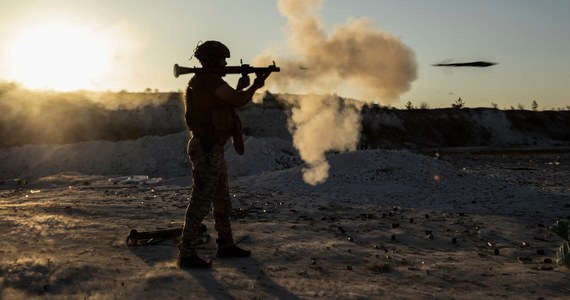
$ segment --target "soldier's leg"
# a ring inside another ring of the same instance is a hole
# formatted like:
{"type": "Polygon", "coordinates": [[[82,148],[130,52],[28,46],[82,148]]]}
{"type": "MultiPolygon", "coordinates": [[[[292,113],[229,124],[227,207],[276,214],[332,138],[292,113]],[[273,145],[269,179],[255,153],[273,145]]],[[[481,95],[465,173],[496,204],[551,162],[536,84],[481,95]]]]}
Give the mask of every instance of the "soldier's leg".
{"type": "Polygon", "coordinates": [[[218,257],[224,258],[233,257],[247,257],[251,255],[250,251],[239,248],[234,242],[231,229],[230,218],[232,210],[231,201],[229,196],[229,192],[227,174],[227,169],[225,161],[222,156],[222,160],[220,170],[217,193],[213,200],[213,213],[215,221],[215,227],[218,234],[218,238],[216,241],[218,245],[218,249],[216,255],[218,257]]]}
{"type": "MultiPolygon", "coordinates": [[[[192,196],[186,212],[181,241],[179,245],[179,254],[177,264],[180,268],[200,269],[205,268],[211,268],[212,263],[201,258],[197,254],[196,248],[194,243],[199,233],[200,224],[205,216],[209,211],[211,206],[211,200],[201,197],[201,192],[193,192],[200,190],[199,186],[197,189],[193,189],[192,196]]],[[[200,178],[195,176],[194,178],[200,178]]]]}
{"type": "Polygon", "coordinates": [[[228,247],[234,244],[230,220],[232,209],[229,193],[227,174],[227,168],[222,156],[222,160],[220,163],[220,171],[217,183],[217,187],[215,196],[213,200],[213,214],[215,222],[215,228],[218,234],[218,238],[216,241],[220,248],[228,247]]]}
{"type": "Polygon", "coordinates": [[[196,254],[195,246],[193,243],[198,237],[200,233],[200,226],[205,216],[210,212],[212,200],[211,197],[205,195],[204,183],[196,183],[202,180],[199,172],[193,172],[193,184],[190,202],[186,210],[184,223],[180,245],[181,254],[191,255],[196,254]]]}
{"type": "Polygon", "coordinates": [[[217,186],[216,164],[212,164],[211,153],[206,153],[201,147],[197,139],[193,138],[190,142],[190,158],[192,162],[192,170],[193,178],[191,198],[186,211],[185,220],[180,246],[181,255],[195,255],[196,251],[193,242],[199,235],[200,226],[204,218],[211,210],[212,203],[217,186]]]}

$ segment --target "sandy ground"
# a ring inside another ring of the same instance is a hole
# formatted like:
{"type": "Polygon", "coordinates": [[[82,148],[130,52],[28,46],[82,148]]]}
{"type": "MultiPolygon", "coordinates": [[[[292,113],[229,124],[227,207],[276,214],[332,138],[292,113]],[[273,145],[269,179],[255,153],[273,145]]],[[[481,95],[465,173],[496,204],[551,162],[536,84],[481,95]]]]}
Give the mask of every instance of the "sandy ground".
{"type": "MultiPolygon", "coordinates": [[[[330,157],[331,173],[326,183],[314,187],[302,183],[301,166],[232,178],[231,189],[235,213],[233,223],[235,236],[247,236],[240,245],[253,251],[253,257],[243,259],[215,259],[215,243],[211,241],[200,249],[200,255],[213,260],[212,270],[187,271],[176,268],[177,248],[171,243],[141,247],[126,247],[125,238],[131,228],[150,230],[181,227],[189,192],[190,178],[127,182],[118,177],[65,174],[27,181],[7,180],[0,183],[0,299],[399,299],[566,299],[570,293],[570,268],[553,262],[562,240],[545,229],[559,219],[570,217],[570,153],[503,155],[444,154],[440,159],[408,152],[375,150],[351,152],[330,157]]],[[[214,229],[210,215],[205,222],[209,229],[214,229]]]]}

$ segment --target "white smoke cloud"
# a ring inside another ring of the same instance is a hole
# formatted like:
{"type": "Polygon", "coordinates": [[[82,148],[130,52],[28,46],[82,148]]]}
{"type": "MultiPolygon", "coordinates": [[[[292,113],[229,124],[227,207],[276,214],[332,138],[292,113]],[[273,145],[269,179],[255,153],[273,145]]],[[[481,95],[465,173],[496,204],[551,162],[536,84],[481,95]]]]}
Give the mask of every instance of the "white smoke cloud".
{"type": "Polygon", "coordinates": [[[417,67],[413,51],[401,42],[399,38],[375,28],[375,22],[368,18],[350,19],[344,24],[337,25],[328,34],[317,12],[323,3],[323,0],[282,0],[278,2],[280,12],[288,19],[286,31],[288,35],[287,45],[295,58],[277,58],[271,53],[258,57],[254,63],[263,65],[276,59],[282,71],[269,79],[268,86],[276,86],[280,90],[290,91],[293,89],[307,93],[338,93],[340,88],[348,88],[361,100],[380,99],[383,103],[396,100],[411,88],[411,84],[417,77],[417,67]]]}
{"type": "MultiPolygon", "coordinates": [[[[270,77],[266,86],[290,93],[336,94],[342,89],[350,89],[359,99],[368,100],[394,101],[411,88],[411,84],[417,77],[414,53],[397,38],[376,28],[374,22],[368,18],[348,19],[345,24],[337,25],[328,33],[317,12],[323,4],[324,0],[279,0],[278,4],[279,10],[288,20],[286,31],[288,36],[287,44],[292,53],[286,59],[269,52],[254,60],[254,64],[263,65],[275,60],[281,68],[281,72],[270,77]]],[[[286,101],[293,105],[290,121],[294,144],[309,167],[304,170],[304,181],[310,184],[322,183],[327,179],[329,166],[325,154],[329,151],[348,151],[356,149],[359,140],[361,126],[359,105],[341,103],[338,97],[312,95],[301,101],[286,96],[286,101]]]]}
{"type": "Polygon", "coordinates": [[[302,159],[306,162],[307,166],[303,171],[303,177],[305,182],[312,185],[323,183],[328,177],[329,165],[325,156],[328,151],[336,151],[341,152],[355,150],[358,143],[361,126],[360,117],[361,106],[356,103],[352,104],[345,103],[339,97],[331,96],[309,95],[311,96],[281,96],[284,100],[292,106],[291,115],[288,125],[293,133],[293,143],[298,150],[302,159]]]}

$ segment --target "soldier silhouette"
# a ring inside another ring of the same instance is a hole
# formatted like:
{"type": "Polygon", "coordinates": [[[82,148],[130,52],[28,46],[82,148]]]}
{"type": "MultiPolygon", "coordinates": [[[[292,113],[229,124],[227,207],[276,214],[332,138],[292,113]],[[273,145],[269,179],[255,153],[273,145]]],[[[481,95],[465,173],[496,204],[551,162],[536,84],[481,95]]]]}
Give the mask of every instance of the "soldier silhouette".
{"type": "MultiPolygon", "coordinates": [[[[234,242],[230,221],[232,209],[229,193],[226,162],[224,156],[224,145],[231,138],[237,153],[243,154],[244,148],[241,130],[241,122],[235,110],[247,104],[258,89],[264,86],[266,78],[270,75],[270,71],[257,74],[251,87],[249,76],[243,75],[239,80],[235,90],[221,78],[226,75],[219,71],[195,74],[189,82],[185,97],[186,111],[185,116],[191,135],[187,149],[192,165],[192,187],[191,198],[186,211],[177,264],[180,268],[210,268],[212,263],[199,257],[193,242],[200,233],[200,226],[205,216],[212,210],[218,237],[216,241],[218,248],[216,254],[218,258],[249,257],[251,252],[238,247],[234,242]]],[[[230,50],[219,41],[206,41],[195,48],[194,55],[205,69],[220,70],[227,65],[226,58],[230,58],[230,50]]]]}

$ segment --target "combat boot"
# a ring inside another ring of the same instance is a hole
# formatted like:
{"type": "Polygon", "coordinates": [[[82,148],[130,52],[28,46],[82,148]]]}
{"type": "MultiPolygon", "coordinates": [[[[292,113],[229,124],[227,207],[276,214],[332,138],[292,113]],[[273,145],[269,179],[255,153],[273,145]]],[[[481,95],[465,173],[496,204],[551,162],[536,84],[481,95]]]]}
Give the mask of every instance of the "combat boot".
{"type": "Polygon", "coordinates": [[[247,257],[251,256],[251,251],[243,249],[234,244],[234,245],[227,247],[222,248],[218,248],[216,255],[217,257],[222,258],[243,257],[247,257]]]}

